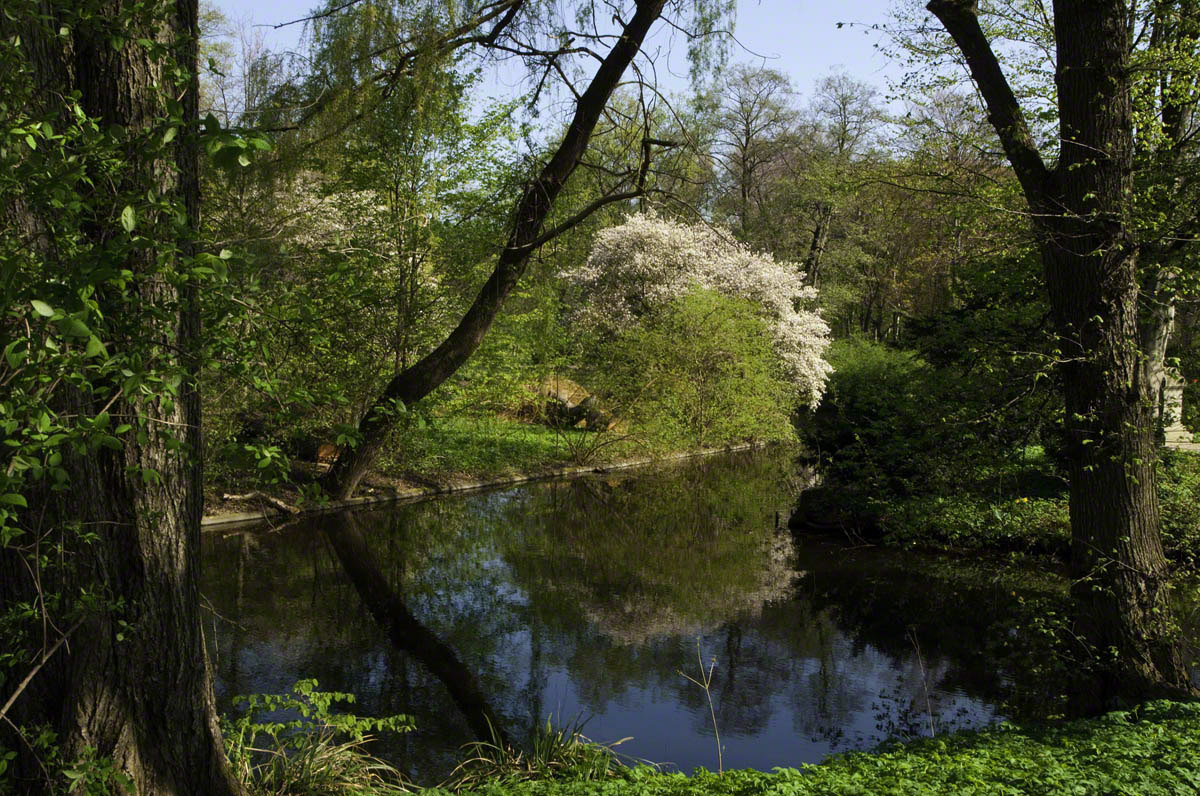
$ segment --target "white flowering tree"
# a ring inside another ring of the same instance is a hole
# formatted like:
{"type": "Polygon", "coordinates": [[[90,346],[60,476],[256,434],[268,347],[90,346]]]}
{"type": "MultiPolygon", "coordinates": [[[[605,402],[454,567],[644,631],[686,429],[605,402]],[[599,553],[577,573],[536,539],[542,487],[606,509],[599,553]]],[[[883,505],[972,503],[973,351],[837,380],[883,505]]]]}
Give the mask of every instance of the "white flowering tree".
{"type": "Polygon", "coordinates": [[[817,291],[805,286],[798,265],[775,261],[771,255],[753,251],[722,232],[703,225],[685,225],[647,213],[629,216],[625,223],[598,232],[587,264],[563,273],[562,277],[582,291],[583,300],[574,320],[587,328],[621,334],[649,321],[697,289],[747,301],[757,309],[769,332],[785,380],[795,392],[797,403],[814,408],[821,399],[830,368],[823,355],[829,342],[829,328],[813,308],[817,291]]]}

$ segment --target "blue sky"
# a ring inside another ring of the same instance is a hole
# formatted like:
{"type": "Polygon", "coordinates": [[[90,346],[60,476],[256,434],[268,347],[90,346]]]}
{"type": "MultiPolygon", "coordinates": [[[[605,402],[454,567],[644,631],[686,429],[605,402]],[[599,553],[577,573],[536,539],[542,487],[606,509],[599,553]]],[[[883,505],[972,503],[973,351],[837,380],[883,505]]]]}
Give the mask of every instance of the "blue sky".
{"type": "MultiPolygon", "coordinates": [[[[874,49],[882,36],[870,26],[886,22],[891,0],[825,0],[821,2],[806,2],[794,0],[739,0],[734,60],[766,65],[790,75],[795,86],[803,96],[809,95],[815,82],[837,67],[885,92],[888,78],[897,79],[902,72],[874,49]],[[838,28],[838,22],[853,23],[838,28]]],[[[318,0],[261,0],[253,5],[235,0],[214,0],[214,4],[233,20],[245,18],[259,25],[271,25],[303,17],[318,0]]],[[[262,27],[273,50],[294,48],[302,26],[294,25],[277,30],[262,27]]],[[[680,56],[675,59],[676,71],[685,71],[680,56]]]]}

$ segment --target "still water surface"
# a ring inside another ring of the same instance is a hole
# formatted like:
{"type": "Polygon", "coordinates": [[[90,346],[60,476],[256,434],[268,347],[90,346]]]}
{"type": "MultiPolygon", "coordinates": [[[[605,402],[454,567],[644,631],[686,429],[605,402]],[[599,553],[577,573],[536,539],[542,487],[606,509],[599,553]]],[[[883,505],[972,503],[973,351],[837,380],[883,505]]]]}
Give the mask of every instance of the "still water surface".
{"type": "Polygon", "coordinates": [[[517,740],[551,717],[555,725],[585,720],[584,734],[603,743],[631,736],[618,751],[685,770],[718,765],[705,692],[687,678],[713,662],[712,694],[726,766],[764,769],[818,761],[830,752],[871,747],[886,738],[985,725],[1003,718],[999,706],[1013,677],[986,658],[1005,608],[1024,585],[996,577],[988,564],[943,561],[791,535],[782,522],[801,485],[786,451],[705,458],[669,468],[530,485],[348,515],[319,517],[276,533],[206,533],[203,589],[213,608],[208,633],[222,712],[235,694],[284,692],[299,678],[316,677],[322,690],[353,692],[362,715],[412,714],[419,729],[375,749],[424,784],[443,778],[487,711],[517,740]]]}

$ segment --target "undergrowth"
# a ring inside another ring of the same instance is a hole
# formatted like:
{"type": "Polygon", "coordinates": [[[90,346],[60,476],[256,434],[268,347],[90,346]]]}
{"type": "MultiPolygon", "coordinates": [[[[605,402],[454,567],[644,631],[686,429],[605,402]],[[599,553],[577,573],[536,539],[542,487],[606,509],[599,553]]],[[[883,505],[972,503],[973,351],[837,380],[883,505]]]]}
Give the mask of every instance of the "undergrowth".
{"type": "Polygon", "coordinates": [[[627,738],[607,745],[595,742],[582,735],[582,721],[578,720],[564,728],[555,728],[549,718],[544,725],[539,726],[524,748],[501,737],[494,727],[491,740],[473,742],[464,746],[464,760],[456,767],[445,787],[460,793],[495,783],[512,783],[559,779],[590,782],[616,776],[622,767],[615,748],[627,738]]]}
{"type": "Polygon", "coordinates": [[[240,716],[221,718],[227,756],[238,779],[254,796],[319,796],[341,794],[390,794],[410,792],[404,777],[395,768],[367,752],[372,732],[407,732],[414,728],[410,717],[403,715],[380,718],[366,718],[331,711],[335,702],[354,702],[353,694],[316,691],[317,680],[301,680],[288,694],[237,696],[233,703],[244,708],[240,716]]]}
{"type": "MultiPolygon", "coordinates": [[[[822,764],[764,772],[737,769],[720,774],[700,770],[690,775],[661,773],[646,767],[627,768],[608,781],[484,782],[467,792],[481,796],[766,796],[839,796],[944,795],[964,796],[1038,794],[1172,796],[1200,792],[1200,762],[1194,752],[1200,745],[1200,703],[1153,702],[1133,711],[1111,713],[1094,719],[1027,727],[1003,726],[978,732],[966,732],[887,747],[875,753],[857,752],[836,756],[822,764]]],[[[426,790],[428,796],[446,791],[426,790]]]]}

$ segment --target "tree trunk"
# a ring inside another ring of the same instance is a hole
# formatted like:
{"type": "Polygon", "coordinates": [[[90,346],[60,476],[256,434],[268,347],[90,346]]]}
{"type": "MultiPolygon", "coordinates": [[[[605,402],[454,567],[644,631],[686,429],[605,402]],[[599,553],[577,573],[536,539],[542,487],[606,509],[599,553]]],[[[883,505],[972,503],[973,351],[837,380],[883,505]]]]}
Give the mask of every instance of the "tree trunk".
{"type": "Polygon", "coordinates": [[[1061,149],[1055,169],[1045,168],[1021,109],[980,26],[974,0],[932,0],[927,8],[939,18],[963,54],[1029,204],[1041,245],[1044,273],[1062,356],[1070,473],[1073,594],[1078,634],[1095,657],[1090,686],[1075,693],[1076,707],[1089,713],[1120,702],[1190,690],[1190,679],[1182,661],[1180,640],[1174,632],[1166,579],[1167,568],[1160,541],[1153,436],[1153,401],[1142,360],[1138,322],[1138,248],[1129,227],[1133,186],[1133,127],[1131,98],[1129,9],[1123,0],[1059,0],[1055,3],[1056,73],[1061,149]]]}
{"type": "MultiPolygon", "coordinates": [[[[182,374],[177,391],[158,385],[153,394],[105,401],[103,388],[120,393],[119,382],[63,394],[63,408],[93,418],[105,407],[116,424],[129,422],[136,430],[123,434],[122,448],[67,457],[71,491],[36,494],[42,527],[70,540],[75,569],[56,587],[66,601],[83,589],[99,598],[102,608],[86,609],[65,645],[33,679],[14,707],[13,720],[30,726],[42,721],[55,730],[66,761],[76,760],[88,748],[113,762],[143,794],[242,794],[224,756],[199,614],[198,571],[201,504],[200,407],[195,381],[198,316],[194,290],[166,277],[160,258],[188,254],[199,211],[197,148],[195,137],[197,13],[195,0],[152,8],[126,28],[121,26],[136,13],[116,0],[92,7],[84,18],[73,3],[47,7],[52,22],[16,20],[28,30],[30,59],[40,86],[53,97],[79,92],[84,112],[127,142],[118,168],[95,174],[96,190],[113,192],[110,201],[85,196],[97,206],[84,257],[131,273],[127,290],[98,286],[95,297],[106,320],[110,354],[144,358],[151,375],[182,374]],[[125,201],[142,202],[148,191],[175,202],[171,212],[146,212],[136,224],[156,245],[127,248],[122,262],[107,262],[104,248],[121,230],[116,217],[125,201]],[[148,147],[161,142],[167,99],[179,100],[184,128],[159,156],[146,154],[148,147]],[[188,78],[181,86],[168,64],[139,38],[163,45],[188,78]],[[95,537],[86,545],[68,529],[78,523],[95,537]],[[52,36],[63,25],[69,36],[52,36]]],[[[31,599],[44,587],[27,568],[15,570],[10,556],[0,601],[31,599]]],[[[41,774],[41,761],[25,758],[19,774],[41,774]]],[[[55,219],[30,219],[33,224],[53,231],[55,219]]],[[[69,261],[46,267],[81,268],[84,263],[69,261]]]]}
{"type": "Polygon", "coordinates": [[[639,0],[636,11],[587,88],[577,100],[575,114],[558,149],[533,181],[526,185],[515,206],[511,231],[493,272],[458,325],[435,350],[393,378],[359,423],[359,444],[355,447],[343,447],[325,478],[326,487],[338,499],[348,499],[377,458],[396,419],[398,405],[411,406],[434,390],[459,369],[478,348],[507,298],[526,269],[527,263],[540,241],[544,225],[556,199],[585,153],[591,136],[610,97],[639,50],[650,27],[660,16],[667,0],[639,0]]]}
{"type": "Polygon", "coordinates": [[[822,202],[818,204],[816,221],[808,252],[805,259],[805,279],[808,286],[815,288],[819,287],[820,270],[823,264],[823,256],[827,245],[833,214],[833,210],[830,204],[822,202]]]}
{"type": "MultiPolygon", "coordinates": [[[[1070,481],[1072,595],[1076,604],[1076,630],[1095,654],[1095,678],[1072,695],[1077,710],[1095,713],[1125,699],[1136,700],[1187,689],[1189,681],[1170,608],[1167,565],[1160,541],[1156,476],[1155,405],[1137,344],[1136,258],[1114,246],[1109,257],[1100,259],[1083,251],[1073,257],[1061,248],[1048,255],[1047,275],[1057,282],[1056,318],[1061,338],[1084,354],[1063,367],[1070,481]],[[1099,303],[1113,308],[1115,316],[1099,325],[1089,313],[1099,303]],[[1110,292],[1103,287],[1124,282],[1124,288],[1110,292]],[[1069,337],[1068,330],[1083,330],[1069,337]]],[[[1071,239],[1086,247],[1086,240],[1071,239]]]]}

